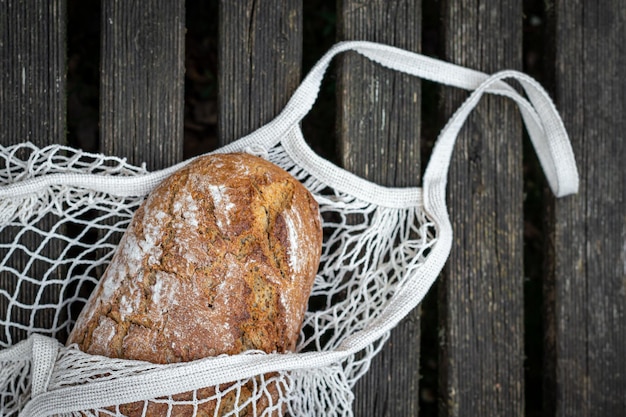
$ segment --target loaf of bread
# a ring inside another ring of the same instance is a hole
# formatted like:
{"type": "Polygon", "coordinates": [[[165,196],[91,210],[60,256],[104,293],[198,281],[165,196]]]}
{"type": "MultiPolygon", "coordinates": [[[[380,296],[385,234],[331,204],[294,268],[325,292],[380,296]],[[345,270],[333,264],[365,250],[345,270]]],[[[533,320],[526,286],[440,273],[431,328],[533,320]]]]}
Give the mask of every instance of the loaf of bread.
{"type": "MultiPolygon", "coordinates": [[[[79,317],[67,343],[76,344],[84,352],[111,357],[143,360],[162,364],[192,360],[222,354],[234,354],[254,348],[268,353],[294,351],[321,255],[322,231],[318,205],[307,189],[287,172],[262,158],[243,153],[209,155],[198,158],[162,182],[148,197],[136,212],[111,262],[79,317]]],[[[203,411],[212,416],[215,404],[205,403],[203,411]]]]}

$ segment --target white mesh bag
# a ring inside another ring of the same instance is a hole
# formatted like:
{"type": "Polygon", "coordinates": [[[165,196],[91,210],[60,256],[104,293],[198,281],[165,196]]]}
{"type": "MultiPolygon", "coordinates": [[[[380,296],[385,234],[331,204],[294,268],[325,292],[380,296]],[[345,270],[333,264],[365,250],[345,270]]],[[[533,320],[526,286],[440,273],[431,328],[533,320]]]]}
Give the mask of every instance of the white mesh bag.
{"type": "Polygon", "coordinates": [[[550,186],[558,197],[577,192],[578,176],[569,140],[555,107],[544,90],[532,78],[512,70],[488,75],[392,47],[366,42],[346,42],[335,45],[312,69],[279,116],[264,127],[216,152],[246,151],[259,154],[290,172],[310,190],[320,205],[323,220],[324,238],[322,258],[296,352],[279,354],[252,352],[166,365],[93,356],[60,344],[109,261],[136,208],[155,185],[187,162],[153,173],[117,158],[83,152],[63,146],[39,148],[27,143],[0,148],[0,229],[0,416],[103,415],[196,415],[206,402],[214,402],[216,415],[352,416],[353,385],[367,370],[372,357],[379,351],[391,329],[420,302],[445,264],[453,237],[446,207],[446,176],[455,140],[467,116],[485,93],[507,96],[517,104],[550,186]],[[420,188],[389,188],[376,185],[347,172],[314,154],[302,137],[299,122],[314,104],[324,72],[334,55],[351,49],[388,68],[471,91],[470,95],[440,133],[420,188]],[[504,82],[505,78],[519,81],[525,96],[504,82]],[[52,318],[43,324],[37,318],[43,314],[52,318]],[[25,300],[26,288],[36,297],[25,300]]]}

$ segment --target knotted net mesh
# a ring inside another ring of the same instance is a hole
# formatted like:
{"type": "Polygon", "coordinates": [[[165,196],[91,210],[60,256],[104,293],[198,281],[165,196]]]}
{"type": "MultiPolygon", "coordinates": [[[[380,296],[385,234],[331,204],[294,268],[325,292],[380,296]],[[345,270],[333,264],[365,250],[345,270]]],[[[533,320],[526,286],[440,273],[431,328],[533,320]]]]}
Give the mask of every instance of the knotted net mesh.
{"type": "MultiPolygon", "coordinates": [[[[35,147],[31,143],[8,147],[0,147],[0,184],[10,191],[11,185],[30,181],[33,190],[16,192],[10,198],[0,197],[0,347],[7,348],[35,333],[53,337],[63,343],[79,313],[113,255],[116,245],[145,196],[121,197],[115,193],[100,191],[97,177],[140,177],[148,174],[144,167],[133,166],[118,158],[87,153],[64,146],[35,147]],[[89,184],[81,184],[67,174],[92,174],[89,184]]],[[[421,203],[408,207],[390,207],[361,199],[331,186],[298,164],[280,143],[262,151],[264,156],[292,174],[310,190],[320,205],[324,234],[322,258],[297,346],[297,352],[327,352],[339,349],[349,336],[366,331],[370,322],[388,306],[394,295],[421,266],[436,240],[434,224],[424,213],[421,203]]],[[[276,416],[351,415],[352,387],[367,370],[372,357],[380,350],[388,335],[384,333],[366,347],[323,366],[306,366],[287,370],[279,368],[227,382],[207,383],[205,387],[151,398],[142,389],[124,399],[103,404],[86,396],[82,407],[57,405],[54,414],[112,416],[184,415],[213,416],[276,416]]],[[[68,396],[73,388],[94,383],[125,383],[164,368],[174,369],[185,364],[161,365],[88,355],[71,347],[60,347],[46,390],[68,396]]],[[[31,397],[33,359],[3,359],[0,349],[1,416],[17,415],[31,397]]],[[[211,359],[219,368],[221,357],[211,359]]],[[[241,355],[265,355],[257,351],[241,355]]]]}

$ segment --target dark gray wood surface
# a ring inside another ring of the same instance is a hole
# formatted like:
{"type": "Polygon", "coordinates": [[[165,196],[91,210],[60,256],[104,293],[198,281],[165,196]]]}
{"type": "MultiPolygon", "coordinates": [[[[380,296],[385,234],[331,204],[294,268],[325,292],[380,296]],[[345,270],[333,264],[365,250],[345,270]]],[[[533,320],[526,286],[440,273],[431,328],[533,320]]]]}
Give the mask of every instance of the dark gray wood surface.
{"type": "MultiPolygon", "coordinates": [[[[421,83],[417,78],[386,69],[354,53],[346,53],[339,62],[337,97],[337,133],[339,148],[338,159],[346,169],[364,178],[385,186],[415,186],[420,184],[421,83]]],[[[384,416],[417,415],[419,404],[419,380],[420,328],[419,309],[416,309],[394,329],[383,350],[373,361],[369,372],[355,386],[354,413],[358,416],[384,416]]],[[[343,40],[367,40],[385,43],[416,52],[421,51],[421,2],[401,0],[364,3],[360,1],[343,0],[338,11],[338,39],[343,40]]]]}
{"type": "MultiPolygon", "coordinates": [[[[454,243],[440,287],[440,313],[443,348],[441,354],[440,416],[524,416],[523,284],[522,139],[521,121],[513,104],[497,97],[485,97],[468,120],[458,139],[449,176],[449,210],[454,232],[454,243]]],[[[489,73],[503,69],[522,69],[522,5],[520,1],[481,1],[467,0],[462,2],[446,2],[442,15],[444,59],[489,73]]],[[[443,111],[448,117],[461,103],[468,93],[443,89],[443,111]]]]}
{"type": "MultiPolygon", "coordinates": [[[[12,0],[0,3],[0,145],[10,145],[20,142],[29,141],[41,147],[51,144],[65,144],[66,114],[66,1],[46,2],[36,2],[12,0]]],[[[44,328],[51,326],[53,315],[51,311],[36,315],[31,323],[31,310],[12,306],[12,321],[44,328]]],[[[17,293],[16,299],[26,304],[30,304],[40,290],[40,286],[24,283],[17,293]]],[[[24,234],[20,242],[32,251],[41,244],[44,238],[41,234],[28,232],[24,234]]],[[[31,259],[25,251],[17,251],[6,266],[22,270],[31,259]]],[[[63,245],[59,240],[53,240],[42,249],[41,255],[54,259],[62,250],[63,245]]],[[[41,276],[51,265],[47,262],[34,262],[29,272],[32,277],[41,276]]],[[[10,273],[0,271],[0,286],[4,288],[14,288],[14,279],[10,273]]],[[[25,331],[12,328],[10,332],[12,342],[16,342],[26,337],[25,331]]],[[[10,300],[0,296],[0,313],[5,314],[10,300]]],[[[47,215],[37,224],[45,231],[52,223],[47,215]]],[[[59,298],[45,289],[42,293],[42,300],[51,301],[59,298]]],[[[6,343],[5,328],[0,325],[0,340],[6,343]]],[[[62,269],[57,269],[52,277],[62,274],[62,269]]]]}
{"type": "Polygon", "coordinates": [[[136,0],[103,0],[101,17],[100,148],[104,153],[128,158],[129,162],[136,164],[146,163],[148,169],[152,170],[168,166],[182,159],[183,141],[184,42],[185,29],[184,2],[161,0],[140,1],[136,0]]]}
{"type": "Polygon", "coordinates": [[[297,0],[260,2],[255,0],[233,1],[220,0],[219,13],[219,37],[218,104],[218,135],[220,144],[229,143],[253,131],[275,117],[283,107],[300,82],[302,55],[302,2],[297,0]]]}
{"type": "Polygon", "coordinates": [[[0,75],[0,113],[2,117],[2,129],[0,129],[0,142],[4,145],[14,144],[16,140],[29,141],[41,145],[65,142],[66,109],[65,90],[66,55],[65,49],[66,35],[66,6],[64,1],[34,3],[27,1],[12,0],[0,3],[0,60],[2,71],[0,75]]]}
{"type": "Polygon", "coordinates": [[[626,13],[622,2],[592,2],[577,0],[555,2],[554,31],[554,83],[556,104],[560,109],[574,148],[580,174],[580,192],[577,196],[555,201],[551,229],[554,241],[554,256],[547,282],[548,320],[552,332],[546,350],[551,372],[548,376],[546,407],[555,416],[617,416],[626,413],[626,362],[625,358],[626,318],[626,182],[624,133],[626,129],[625,111],[626,83],[624,78],[626,33],[626,13]]]}

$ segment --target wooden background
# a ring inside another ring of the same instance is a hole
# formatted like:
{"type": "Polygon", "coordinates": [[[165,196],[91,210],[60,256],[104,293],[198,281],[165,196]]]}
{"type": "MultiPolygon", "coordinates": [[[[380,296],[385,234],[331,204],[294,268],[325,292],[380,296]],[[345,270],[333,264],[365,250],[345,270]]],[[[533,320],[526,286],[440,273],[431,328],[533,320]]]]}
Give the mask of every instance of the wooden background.
{"type": "MultiPolygon", "coordinates": [[[[454,247],[442,277],[422,305],[393,330],[390,340],[355,389],[355,416],[617,416],[626,414],[626,208],[625,131],[626,69],[626,9],[620,0],[438,0],[342,1],[253,0],[229,1],[102,0],[96,9],[93,28],[83,23],[75,10],[85,6],[74,0],[35,1],[1,0],[0,5],[0,143],[5,145],[28,140],[40,145],[77,141],[81,128],[96,139],[83,146],[158,168],[233,140],[257,128],[275,116],[297,86],[304,70],[335,40],[360,39],[383,42],[488,72],[509,68],[528,71],[549,88],[570,134],[581,177],[580,194],[557,201],[547,192],[533,155],[526,148],[520,117],[509,102],[501,98],[484,99],[461,133],[450,174],[449,205],[455,233],[454,247]],[[189,120],[190,97],[184,91],[196,80],[214,86],[214,127],[203,130],[189,120]],[[215,50],[213,78],[190,70],[189,45],[195,33],[203,43],[195,51],[215,50]],[[74,104],[76,65],[94,80],[95,116],[84,106],[74,104]],[[82,48],[98,55],[94,68],[87,68],[72,53],[82,48]],[[198,143],[190,131],[216,138],[198,143]],[[90,126],[81,123],[83,116],[97,120],[90,126]]],[[[438,130],[467,93],[436,86],[380,68],[350,53],[336,61],[317,108],[305,122],[305,131],[318,151],[357,174],[385,185],[419,185],[423,165],[438,130]]]]}

